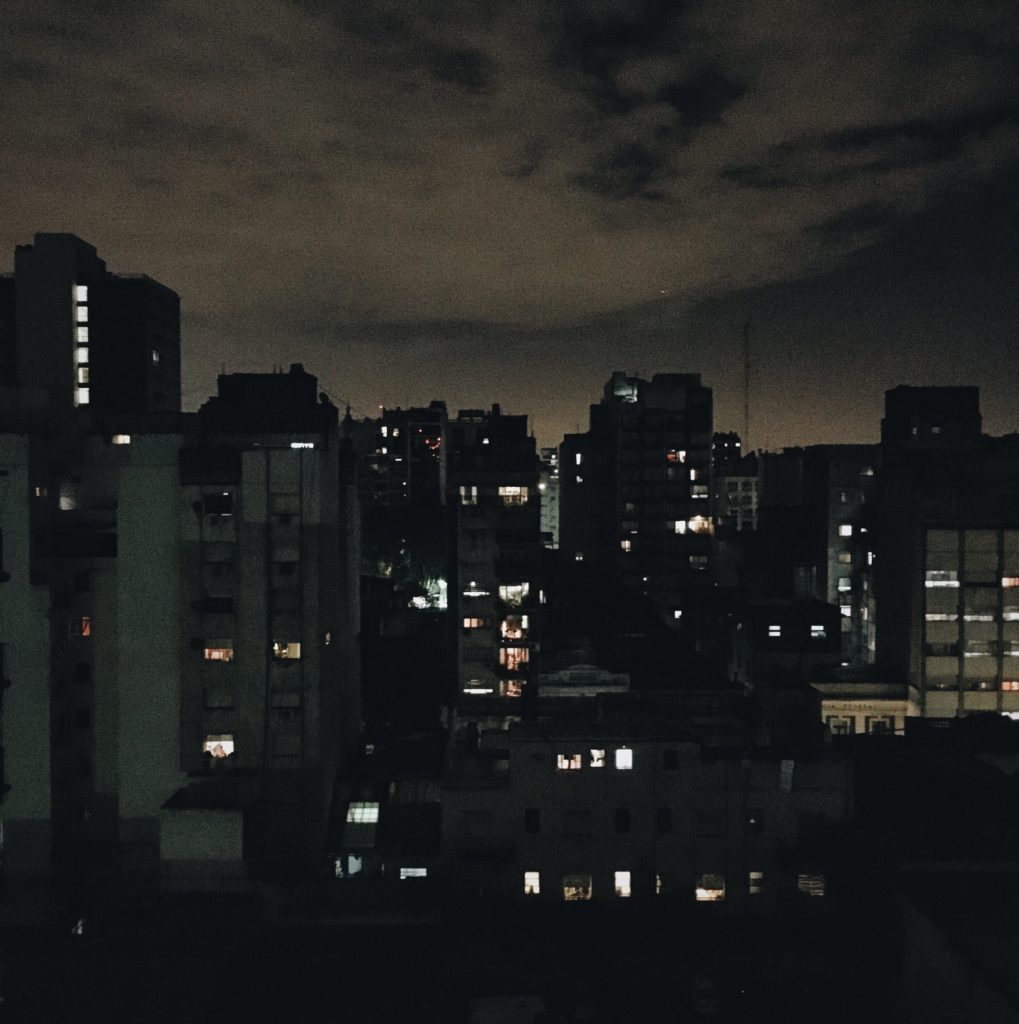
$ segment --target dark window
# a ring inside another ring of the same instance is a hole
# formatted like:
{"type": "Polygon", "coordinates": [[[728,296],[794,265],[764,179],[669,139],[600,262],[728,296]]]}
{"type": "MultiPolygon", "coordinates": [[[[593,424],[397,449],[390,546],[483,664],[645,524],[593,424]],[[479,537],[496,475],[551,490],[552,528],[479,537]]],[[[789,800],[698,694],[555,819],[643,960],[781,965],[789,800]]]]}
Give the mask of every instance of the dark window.
{"type": "Polygon", "coordinates": [[[84,662],[80,662],[75,665],[75,681],[78,683],[87,684],[91,683],[92,677],[92,667],[90,663],[84,662]]]}
{"type": "Polygon", "coordinates": [[[205,597],[203,604],[203,610],[208,613],[221,614],[232,613],[234,609],[232,597],[205,597]]]}
{"type": "Polygon", "coordinates": [[[615,812],[615,829],[616,833],[624,834],[629,833],[631,820],[630,810],[627,808],[617,808],[615,812]]]}
{"type": "Polygon", "coordinates": [[[524,825],[526,833],[537,834],[540,830],[540,810],[537,808],[526,808],[524,815],[524,825]]]}
{"type": "Polygon", "coordinates": [[[672,832],[672,817],[671,808],[658,808],[656,814],[656,831],[660,834],[667,834],[672,832]]]}
{"type": "Polygon", "coordinates": [[[73,580],[73,588],[76,593],[86,593],[90,591],[90,572],[83,570],[74,573],[73,580]]]}
{"type": "Polygon", "coordinates": [[[678,751],[674,749],[667,749],[663,751],[663,768],[669,770],[677,769],[679,761],[678,756],[678,751]]]}
{"type": "Polygon", "coordinates": [[[77,773],[80,778],[87,778],[91,776],[92,770],[91,759],[86,755],[79,755],[77,759],[77,773]]]}
{"type": "Polygon", "coordinates": [[[228,493],[208,494],[203,495],[203,507],[206,515],[229,516],[233,514],[233,494],[228,493]]]}
{"type": "Polygon", "coordinates": [[[759,833],[764,831],[764,824],[763,813],[759,810],[750,810],[747,817],[747,829],[751,832],[759,833]]]}
{"type": "Polygon", "coordinates": [[[80,729],[86,729],[90,727],[91,721],[91,714],[89,708],[77,708],[75,715],[76,726],[80,729]]]}

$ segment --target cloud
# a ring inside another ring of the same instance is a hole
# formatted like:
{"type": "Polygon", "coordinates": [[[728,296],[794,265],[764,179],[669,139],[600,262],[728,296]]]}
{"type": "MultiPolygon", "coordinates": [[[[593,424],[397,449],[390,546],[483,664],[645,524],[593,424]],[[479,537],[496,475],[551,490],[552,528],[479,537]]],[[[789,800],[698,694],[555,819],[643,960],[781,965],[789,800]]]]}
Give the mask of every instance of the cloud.
{"type": "MultiPolygon", "coordinates": [[[[323,0],[253,0],[242,5],[119,2],[114,19],[101,1],[9,0],[6,11],[0,168],[5,184],[1,245],[8,253],[37,230],[73,230],[94,242],[114,269],[148,271],[182,293],[196,359],[222,359],[226,338],[271,358],[288,331],[327,344],[387,344],[395,324],[466,324],[495,349],[518,331],[571,340],[570,325],[608,318],[636,344],[647,309],[663,317],[663,292],[678,307],[741,289],[811,277],[958,189],[992,182],[1018,161],[1016,27],[1009,2],[920,2],[713,0],[520,0],[516,3],[371,0],[346,6],[323,0]]],[[[437,339],[458,333],[432,327],[399,336],[437,339]]]]}

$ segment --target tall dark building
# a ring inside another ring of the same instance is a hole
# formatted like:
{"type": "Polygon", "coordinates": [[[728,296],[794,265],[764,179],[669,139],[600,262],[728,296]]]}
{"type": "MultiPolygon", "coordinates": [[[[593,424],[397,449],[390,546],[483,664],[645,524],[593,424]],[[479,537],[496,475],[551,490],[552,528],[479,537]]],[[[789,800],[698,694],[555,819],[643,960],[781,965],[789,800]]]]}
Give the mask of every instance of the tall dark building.
{"type": "Polygon", "coordinates": [[[14,276],[5,279],[0,292],[0,382],[18,386],[21,400],[37,407],[48,403],[55,410],[86,408],[102,413],[172,411],[180,408],[180,340],[178,296],[167,287],[143,275],[114,275],[92,246],[71,234],[36,234],[33,244],[16,247],[14,276]]]}
{"type": "Polygon", "coordinates": [[[1019,713],[1019,436],[996,438],[982,436],[978,389],[971,387],[918,388],[899,387],[886,393],[886,413],[883,423],[876,558],[877,647],[879,663],[908,683],[924,717],[946,718],[981,712],[1019,713]]]}
{"type": "Polygon", "coordinates": [[[774,597],[807,598],[839,606],[842,658],[847,665],[862,666],[874,662],[875,626],[873,615],[872,572],[874,545],[873,516],[876,470],[881,455],[876,445],[819,445],[761,454],[758,517],[759,536],[748,584],[757,592],[774,597]]]}
{"type": "Polygon", "coordinates": [[[665,622],[678,625],[686,612],[693,611],[692,596],[709,586],[713,575],[711,494],[712,391],[695,374],[657,374],[649,381],[616,372],[605,386],[601,403],[591,406],[589,432],[564,438],[560,461],[560,547],[563,559],[584,563],[586,568],[647,597],[665,622]]]}
{"type": "Polygon", "coordinates": [[[541,599],[541,554],[539,464],[534,438],[528,435],[526,416],[503,415],[497,404],[489,411],[462,410],[450,424],[449,471],[450,503],[455,512],[455,552],[449,600],[457,636],[458,702],[463,706],[470,702],[497,713],[509,705],[494,698],[508,698],[511,704],[537,682],[537,640],[541,599]]]}

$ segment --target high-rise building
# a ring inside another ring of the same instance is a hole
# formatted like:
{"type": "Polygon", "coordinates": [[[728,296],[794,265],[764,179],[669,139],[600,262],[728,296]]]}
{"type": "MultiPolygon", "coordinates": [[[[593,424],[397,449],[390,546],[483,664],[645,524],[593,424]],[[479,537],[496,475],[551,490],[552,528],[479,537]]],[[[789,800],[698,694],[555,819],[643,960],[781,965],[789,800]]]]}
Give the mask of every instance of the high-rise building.
{"type": "Polygon", "coordinates": [[[359,734],[357,638],[357,520],[335,407],[318,397],[315,378],[294,366],[288,374],[222,376],[218,395],[195,414],[180,414],[176,297],[153,281],[109,276],[92,248],[72,236],[41,236],[17,254],[15,275],[0,286],[0,314],[15,301],[14,359],[5,351],[0,430],[0,663],[8,685],[3,694],[4,864],[12,872],[46,871],[52,866],[101,864],[127,871],[187,875],[194,867],[243,872],[242,862],[303,864],[322,850],[335,770],[359,734]]]}
{"type": "Polygon", "coordinates": [[[872,445],[820,445],[760,454],[760,482],[758,504],[758,542],[748,583],[758,592],[774,596],[808,598],[840,607],[842,660],[849,666],[873,664],[875,648],[872,582],[873,550],[873,510],[878,448],[872,445]]]}
{"type": "Polygon", "coordinates": [[[497,708],[496,698],[520,698],[538,677],[537,644],[541,596],[541,557],[539,465],[534,438],[528,435],[526,416],[503,415],[497,404],[489,411],[462,410],[450,425],[449,467],[450,503],[454,511],[455,554],[450,583],[450,602],[457,639],[458,703],[474,702],[497,708]]]}
{"type": "Polygon", "coordinates": [[[179,299],[172,290],[144,275],[111,274],[92,246],[71,234],[36,234],[33,244],[16,247],[14,274],[4,279],[0,292],[0,384],[17,384],[22,401],[37,406],[49,404],[57,410],[87,407],[98,412],[175,411],[180,407],[180,352],[179,299]]]}
{"type": "Polygon", "coordinates": [[[541,465],[538,484],[540,497],[542,542],[546,548],[557,549],[559,545],[559,451],[555,448],[542,448],[539,454],[541,465]]]}
{"type": "Polygon", "coordinates": [[[684,612],[692,609],[692,595],[708,587],[713,576],[711,494],[712,391],[695,374],[657,374],[648,381],[616,371],[606,385],[601,402],[591,406],[590,430],[584,435],[567,435],[561,448],[560,470],[561,502],[560,544],[565,561],[584,562],[587,569],[644,596],[669,625],[682,623],[684,612]]]}
{"type": "Polygon", "coordinates": [[[978,389],[971,387],[916,388],[900,386],[886,393],[886,413],[883,423],[875,572],[878,662],[908,683],[923,715],[937,718],[954,717],[980,711],[1019,714],[1019,595],[1019,536],[1019,439],[1014,435],[1000,438],[982,437],[978,389]]]}

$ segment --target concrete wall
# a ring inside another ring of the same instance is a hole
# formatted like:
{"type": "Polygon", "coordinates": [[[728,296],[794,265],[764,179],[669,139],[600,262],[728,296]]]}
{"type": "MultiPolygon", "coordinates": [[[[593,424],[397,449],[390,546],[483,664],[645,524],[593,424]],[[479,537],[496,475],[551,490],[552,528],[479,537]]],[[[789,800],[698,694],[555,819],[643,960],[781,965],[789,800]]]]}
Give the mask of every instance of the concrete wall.
{"type": "Polygon", "coordinates": [[[50,863],[50,629],[48,589],[30,584],[29,502],[33,483],[29,475],[27,438],[17,435],[0,435],[0,470],[8,474],[0,477],[0,524],[4,541],[4,569],[11,578],[0,584],[0,640],[5,646],[5,671],[12,684],[3,694],[2,723],[6,781],[11,788],[0,808],[5,824],[4,862],[9,871],[46,871],[50,863]]]}

